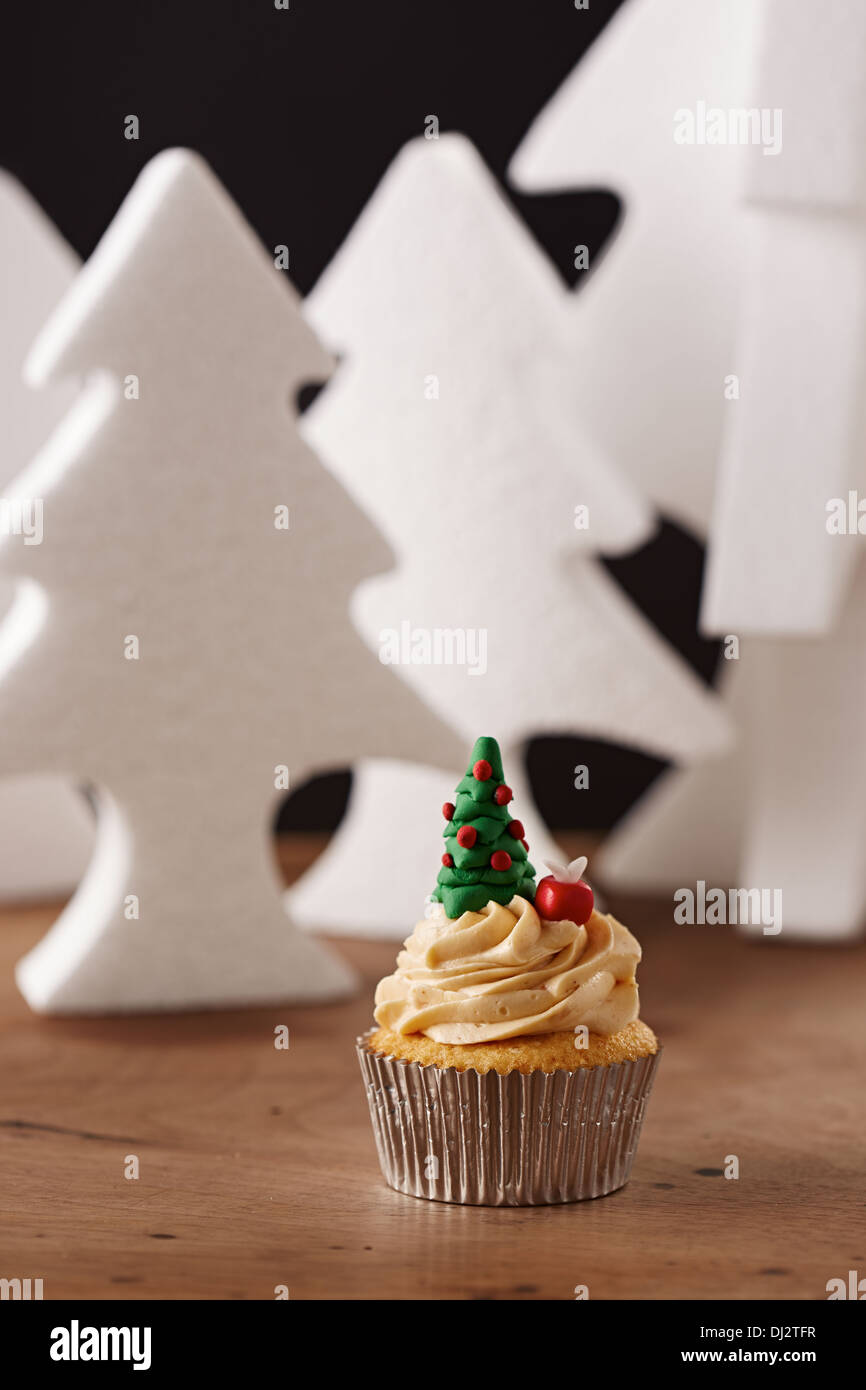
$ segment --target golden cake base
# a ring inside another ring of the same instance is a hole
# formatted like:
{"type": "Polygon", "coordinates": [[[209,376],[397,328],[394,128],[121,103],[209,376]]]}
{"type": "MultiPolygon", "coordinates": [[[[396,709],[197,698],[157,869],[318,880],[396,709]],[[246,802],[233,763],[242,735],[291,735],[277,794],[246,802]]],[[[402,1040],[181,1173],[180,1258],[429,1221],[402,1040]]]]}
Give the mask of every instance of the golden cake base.
{"type": "Polygon", "coordinates": [[[367,1049],[378,1054],[398,1058],[423,1066],[432,1066],[460,1071],[473,1070],[483,1074],[493,1071],[503,1075],[516,1071],[520,1073],[570,1071],[631,1061],[656,1054],[659,1046],[656,1036],[644,1022],[636,1020],[614,1035],[608,1036],[590,1033],[587,1048],[575,1047],[575,1033],[571,1031],[522,1036],[507,1040],[467,1045],[438,1043],[419,1033],[401,1034],[385,1028],[376,1029],[366,1039],[367,1049]]]}

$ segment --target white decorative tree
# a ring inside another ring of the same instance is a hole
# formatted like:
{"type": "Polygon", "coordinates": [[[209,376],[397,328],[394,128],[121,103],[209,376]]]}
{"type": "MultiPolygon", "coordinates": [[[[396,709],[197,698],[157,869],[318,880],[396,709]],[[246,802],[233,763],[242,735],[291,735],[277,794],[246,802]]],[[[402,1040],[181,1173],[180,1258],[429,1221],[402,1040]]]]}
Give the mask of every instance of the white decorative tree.
{"type": "Polygon", "coordinates": [[[576,390],[591,393],[587,417],[629,468],[639,468],[658,505],[701,532],[709,529],[714,474],[720,468],[719,494],[712,521],[703,624],[714,634],[755,634],[725,671],[721,689],[741,731],[737,752],[727,759],[665,774],[628,816],[595,863],[600,873],[623,886],[671,889],[696,878],[783,887],[788,931],[845,937],[857,930],[866,903],[857,841],[866,789],[855,758],[840,788],[832,729],[844,728],[863,683],[849,644],[856,626],[857,589],[845,599],[859,556],[857,547],[826,535],[824,503],[859,481],[862,432],[858,423],[864,308],[861,133],[864,98],[861,75],[866,12],[847,2],[822,17],[818,44],[815,11],[805,0],[756,6],[717,0],[628,0],[537,122],[515,158],[512,174],[523,188],[546,189],[604,182],[625,195],[625,218],[614,245],[575,302],[576,353],[593,342],[595,374],[576,373],[576,390]],[[782,108],[781,151],[767,159],[761,146],[687,147],[672,140],[675,110],[701,105],[727,111],[782,108]],[[635,317],[653,334],[665,323],[663,351],[650,353],[635,317]],[[826,749],[826,756],[800,780],[803,748],[826,749]],[[617,395],[597,389],[616,362],[617,395]],[[839,673],[841,684],[815,688],[815,673],[839,673]],[[775,633],[826,635],[813,641],[775,641],[775,633]],[[824,851],[833,877],[808,872],[824,851]],[[725,400],[726,377],[743,388],[725,400]]]}
{"type": "Polygon", "coordinates": [[[866,701],[866,567],[860,566],[838,627],[825,637],[746,639],[738,662],[731,662],[725,674],[728,706],[741,728],[733,756],[663,774],[607,841],[595,864],[604,879],[626,889],[667,891],[703,880],[719,888],[734,885],[782,890],[784,936],[846,941],[861,935],[866,904],[866,869],[862,849],[866,827],[866,746],[858,734],[866,701]]]}
{"type": "Polygon", "coordinates": [[[732,344],[748,225],[740,204],[741,153],[734,147],[691,148],[673,140],[677,109],[697,110],[698,103],[730,109],[744,106],[759,8],[750,0],[626,0],[534,123],[514,157],[508,175],[526,192],[603,187],[615,191],[624,202],[622,225],[572,300],[572,391],[588,429],[659,509],[702,535],[709,523],[720,435],[726,411],[725,376],[734,371],[732,344]]]}
{"type": "Polygon", "coordinates": [[[727,664],[719,688],[739,732],[735,746],[725,757],[663,772],[606,839],[593,864],[603,881],[626,891],[667,893],[701,879],[718,887],[739,883],[744,845],[749,833],[749,802],[754,754],[749,730],[758,673],[753,663],[751,645],[743,647],[741,659],[727,664]]]}
{"type": "MultiPolygon", "coordinates": [[[[68,382],[47,393],[36,394],[22,380],[22,363],[34,336],[73,279],[77,268],[77,258],[19,183],[8,174],[0,170],[0,301],[3,305],[3,329],[0,338],[0,420],[3,426],[0,453],[0,493],[40,446],[72,400],[75,388],[68,382]]],[[[57,777],[28,775],[0,780],[0,899],[13,900],[60,895],[71,890],[82,876],[93,842],[93,817],[81,793],[71,784],[57,777]]],[[[13,583],[0,576],[0,624],[11,609],[14,595],[13,583]]],[[[38,542],[38,516],[17,518],[31,527],[31,541],[38,542]]],[[[16,519],[11,513],[2,520],[14,527],[16,519]]]]}
{"type": "Polygon", "coordinates": [[[834,535],[827,525],[827,502],[864,486],[863,386],[866,375],[866,174],[864,168],[866,9],[858,0],[842,0],[818,14],[807,0],[766,0],[748,106],[779,109],[780,152],[768,159],[756,147],[745,148],[740,191],[753,226],[737,343],[744,393],[731,414],[721,458],[702,617],[708,630],[813,636],[829,632],[837,623],[863,550],[859,537],[834,535]]]}
{"type": "MultiPolygon", "coordinates": [[[[480,731],[498,737],[510,769],[530,735],[578,731],[686,761],[724,744],[729,730],[718,703],[641,617],[593,557],[598,553],[630,549],[651,527],[646,505],[586,437],[572,399],[564,293],[555,273],[504,200],[472,147],[459,136],[413,142],[400,154],[307,303],[308,319],[343,360],[328,390],[303,417],[303,435],[386,533],[399,557],[397,570],[360,586],[352,609],[370,648],[387,647],[390,633],[405,638],[398,673],[471,743],[480,731]],[[406,647],[442,632],[484,636],[484,663],[437,661],[435,647],[416,664],[406,647]]],[[[391,908],[367,848],[388,798],[394,768],[366,766],[363,777],[384,779],[378,791],[365,784],[347,824],[313,874],[292,894],[293,910],[311,923],[349,928],[351,904],[338,902],[339,881],[356,881],[367,870],[387,927],[405,931],[408,878],[391,908]]],[[[434,845],[435,828],[401,820],[401,838],[434,845]]],[[[550,851],[526,824],[533,853],[550,851]]],[[[412,892],[429,891],[430,855],[425,878],[412,892]]],[[[526,822],[526,788],[520,791],[521,818],[526,822]]]]}
{"type": "Polygon", "coordinates": [[[818,13],[805,0],[766,0],[749,106],[779,109],[784,125],[780,152],[770,160],[749,149],[744,160],[744,202],[755,225],[737,344],[744,388],[723,443],[702,613],[707,631],[757,634],[744,648],[752,669],[742,674],[752,691],[744,722],[748,761],[748,801],[739,876],[743,883],[782,888],[787,933],[843,940],[861,935],[866,914],[866,873],[862,849],[866,818],[866,756],[864,752],[866,564],[861,533],[836,534],[828,524],[828,506],[837,498],[848,515],[849,492],[858,498],[865,481],[862,402],[866,365],[866,182],[862,154],[866,93],[863,82],[866,9],[850,0],[818,13]]]}
{"type": "MultiPolygon", "coordinates": [[[[699,102],[729,109],[744,106],[759,16],[754,5],[723,0],[626,0],[534,123],[511,162],[510,177],[525,192],[608,186],[623,198],[623,217],[610,246],[572,300],[573,392],[596,435],[660,509],[702,536],[708,530],[726,410],[725,377],[735,370],[734,340],[742,274],[742,250],[750,230],[741,205],[742,161],[737,147],[689,148],[673,140],[676,110],[697,110],[699,102]]],[[[713,762],[663,774],[609,839],[594,865],[609,881],[632,888],[670,889],[702,872],[723,882],[739,861],[742,824],[742,783],[737,791],[737,758],[729,755],[724,764],[713,762]],[[712,828],[701,809],[714,788],[712,828]]],[[[742,718],[749,702],[735,694],[739,673],[731,672],[721,691],[735,717],[742,718]]]]}
{"type": "Polygon", "coordinates": [[[168,151],[151,161],[32,351],[28,372],[34,383],[99,371],[39,458],[17,481],[16,497],[45,497],[45,542],[32,548],[5,543],[4,569],[23,578],[0,660],[4,759],[10,766],[84,773],[100,787],[97,848],[83,884],[48,935],[19,965],[19,984],[33,1008],[55,1011],[158,1009],[330,997],[351,986],[348,967],[292,927],[281,908],[269,840],[270,817],[286,780],[363,755],[433,745],[450,761],[457,756],[451,734],[366,650],[348,622],[345,603],[358,577],[389,561],[374,529],[298,438],[292,417],[292,394],[306,380],[325,376],[333,365],[302,320],[296,297],[206,166],[188,151],[168,151]]]}

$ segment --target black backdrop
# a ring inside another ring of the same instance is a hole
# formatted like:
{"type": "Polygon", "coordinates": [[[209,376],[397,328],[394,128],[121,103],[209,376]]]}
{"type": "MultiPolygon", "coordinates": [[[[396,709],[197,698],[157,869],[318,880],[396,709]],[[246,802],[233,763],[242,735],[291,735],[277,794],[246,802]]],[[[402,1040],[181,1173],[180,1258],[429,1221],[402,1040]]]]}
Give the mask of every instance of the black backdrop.
{"type": "MultiPolygon", "coordinates": [[[[436,113],[442,130],[465,131],[499,178],[531,121],[613,13],[620,0],[592,0],[589,10],[577,10],[573,0],[442,0],[428,6],[401,0],[290,0],[287,12],[267,0],[19,0],[13,17],[6,11],[0,160],[32,193],[83,258],[91,252],[144,163],[166,145],[189,145],[204,154],[269,248],[283,242],[291,248],[292,277],[301,292],[309,292],[402,143],[422,132],[426,115],[436,113]],[[138,115],[140,139],[124,139],[124,117],[138,115]]],[[[541,810],[553,826],[605,827],[614,821],[663,766],[641,754],[582,739],[564,730],[562,737],[533,740],[527,759],[541,810]],[[591,766],[591,790],[574,792],[572,769],[580,761],[591,766]]],[[[642,610],[707,680],[713,675],[718,647],[697,637],[695,625],[703,554],[694,539],[663,519],[658,535],[635,555],[608,562],[608,568],[642,610]]],[[[577,241],[589,245],[592,265],[623,215],[613,190],[589,190],[559,196],[510,198],[567,281],[575,284],[571,249],[577,241]]],[[[348,788],[348,774],[323,777],[295,793],[280,817],[282,825],[325,828],[337,823],[348,788]]]]}

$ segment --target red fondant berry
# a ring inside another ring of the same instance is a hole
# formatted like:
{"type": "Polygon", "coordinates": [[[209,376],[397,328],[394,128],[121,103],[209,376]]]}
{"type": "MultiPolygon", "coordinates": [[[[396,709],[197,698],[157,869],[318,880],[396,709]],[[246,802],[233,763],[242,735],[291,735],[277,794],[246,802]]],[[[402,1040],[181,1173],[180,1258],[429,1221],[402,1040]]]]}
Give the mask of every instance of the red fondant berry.
{"type": "Polygon", "coordinates": [[[449,868],[453,866],[453,859],[450,853],[443,853],[441,862],[444,866],[449,868]]]}
{"type": "Polygon", "coordinates": [[[493,769],[490,763],[485,759],[481,759],[474,764],[473,771],[473,775],[477,781],[486,781],[491,778],[493,769]]]}
{"type": "Polygon", "coordinates": [[[505,871],[511,867],[512,861],[511,856],[505,851],[500,850],[493,853],[490,860],[491,867],[496,871],[505,871]]]}
{"type": "Polygon", "coordinates": [[[494,800],[497,805],[507,805],[513,798],[511,788],[502,783],[496,790],[494,794],[494,800]]]}
{"type": "Polygon", "coordinates": [[[518,820],[514,820],[509,823],[507,829],[509,834],[516,840],[523,840],[525,833],[522,823],[518,820]]]}
{"type": "Polygon", "coordinates": [[[473,825],[465,825],[460,827],[457,833],[457,841],[460,846],[464,848],[471,848],[475,844],[477,837],[477,831],[473,825]]]}
{"type": "Polygon", "coordinates": [[[442,813],[446,821],[449,821],[453,819],[455,812],[455,804],[450,802],[445,802],[442,807],[442,813]]]}
{"type": "Polygon", "coordinates": [[[529,845],[527,840],[524,837],[521,841],[524,848],[528,853],[529,850],[529,845]]]}

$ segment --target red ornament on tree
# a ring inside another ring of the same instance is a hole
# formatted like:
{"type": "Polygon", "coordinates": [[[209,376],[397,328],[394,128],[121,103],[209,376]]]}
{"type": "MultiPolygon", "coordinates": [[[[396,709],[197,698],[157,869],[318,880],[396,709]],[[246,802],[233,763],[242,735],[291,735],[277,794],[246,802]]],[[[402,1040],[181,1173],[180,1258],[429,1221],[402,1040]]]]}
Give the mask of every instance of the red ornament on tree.
{"type": "Polygon", "coordinates": [[[490,865],[495,871],[502,872],[507,870],[511,867],[512,861],[511,856],[505,851],[500,850],[493,853],[490,859],[490,865]]]}
{"type": "Polygon", "coordinates": [[[518,820],[512,820],[507,827],[508,832],[514,839],[523,841],[525,835],[525,831],[522,823],[518,820]]]}
{"type": "Polygon", "coordinates": [[[473,775],[477,781],[486,781],[490,779],[493,770],[490,762],[485,759],[481,759],[476,762],[473,767],[473,775]]]}
{"type": "Polygon", "coordinates": [[[539,881],[535,895],[535,906],[540,918],[553,921],[568,920],[578,925],[584,925],[592,915],[594,900],[591,888],[581,877],[587,863],[586,857],[581,857],[566,865],[548,862],[547,866],[553,873],[539,881]]]}
{"type": "Polygon", "coordinates": [[[500,806],[507,805],[513,798],[512,789],[505,784],[501,784],[496,790],[494,794],[494,802],[500,806]]]}
{"type": "Polygon", "coordinates": [[[453,859],[450,853],[443,853],[441,860],[442,864],[446,867],[453,867],[453,859]]]}
{"type": "Polygon", "coordinates": [[[458,831],[456,836],[458,844],[464,848],[472,848],[476,842],[477,836],[477,831],[475,827],[471,825],[462,825],[458,831]]]}
{"type": "Polygon", "coordinates": [[[450,821],[453,819],[455,812],[455,804],[450,802],[445,802],[442,807],[442,813],[446,821],[450,821]]]}

